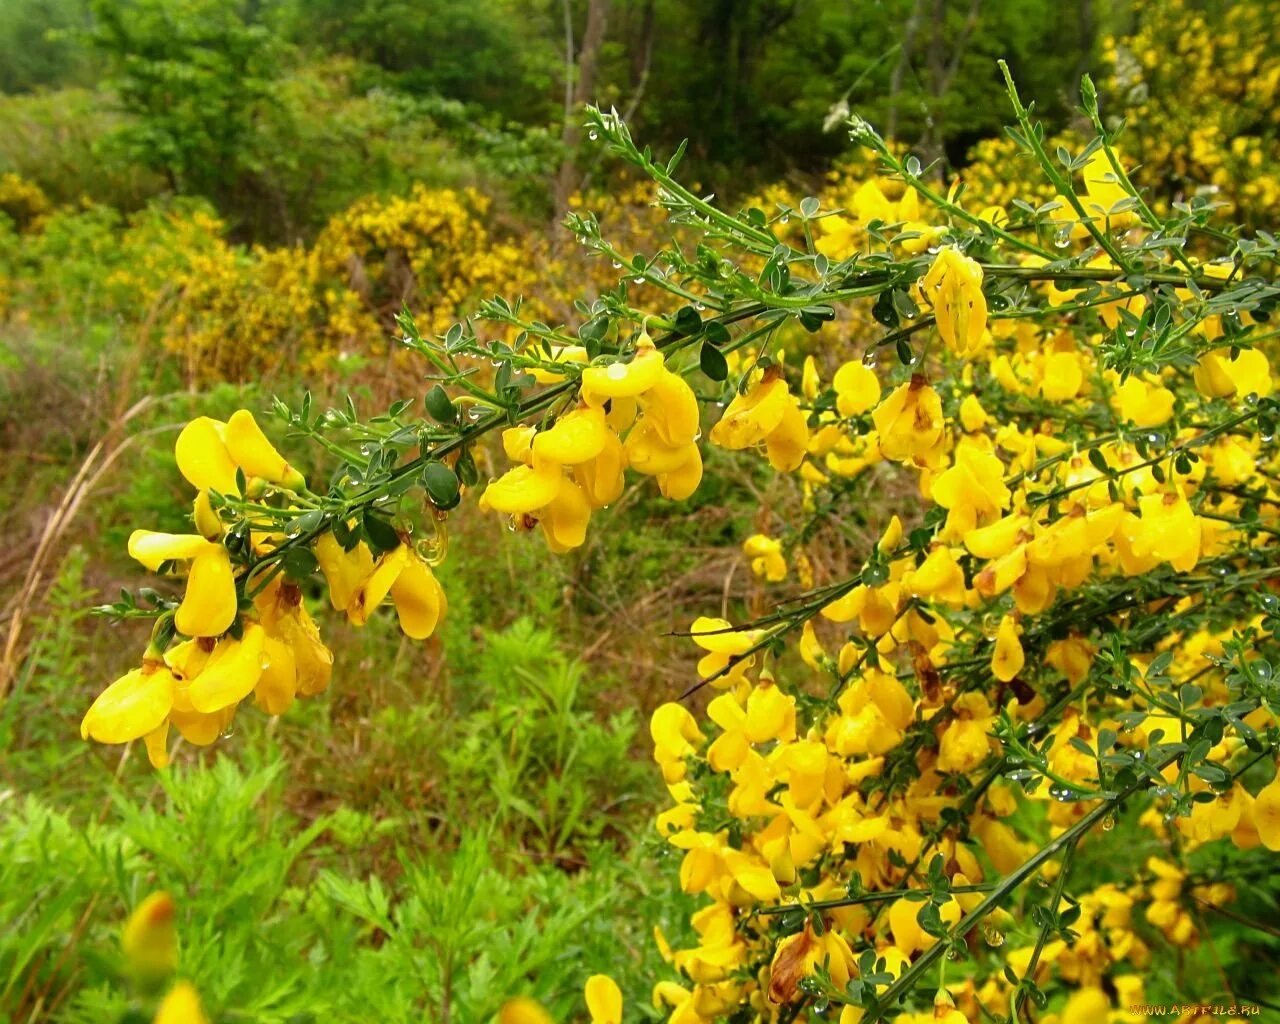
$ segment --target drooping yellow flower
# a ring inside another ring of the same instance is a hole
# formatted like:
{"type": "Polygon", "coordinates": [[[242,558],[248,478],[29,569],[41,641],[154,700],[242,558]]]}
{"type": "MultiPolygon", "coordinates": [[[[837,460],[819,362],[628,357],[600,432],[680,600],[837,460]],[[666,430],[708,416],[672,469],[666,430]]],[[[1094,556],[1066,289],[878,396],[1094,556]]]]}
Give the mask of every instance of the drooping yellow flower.
{"type": "Polygon", "coordinates": [[[183,600],[175,613],[174,622],[179,632],[191,637],[216,637],[226,632],[235,620],[238,609],[238,597],[229,552],[220,544],[215,544],[193,558],[183,600]]]}
{"type": "Polygon", "coordinates": [[[872,415],[879,438],[880,450],[884,457],[898,462],[912,462],[919,466],[934,465],[941,453],[944,425],[940,397],[926,382],[923,376],[917,374],[912,377],[910,382],[899,387],[877,406],[872,415]]]}
{"type": "Polygon", "coordinates": [[[983,272],[980,264],[947,245],[939,251],[922,283],[924,295],[934,308],[938,330],[948,348],[960,355],[975,351],[980,347],[986,327],[987,305],[982,289],[983,272]]]}
{"type": "Polygon", "coordinates": [[[592,1024],[621,1024],[623,1007],[621,991],[614,980],[604,974],[595,974],[588,979],[585,986],[585,999],[592,1024]]]}
{"type": "Polygon", "coordinates": [[[178,938],[174,922],[175,904],[170,894],[164,891],[158,891],[146,896],[131,913],[125,924],[122,935],[122,948],[131,973],[145,980],[154,981],[165,978],[178,968],[178,938]]]}
{"type": "Polygon", "coordinates": [[[790,423],[783,423],[789,412],[796,412],[794,399],[789,393],[785,380],[775,368],[770,368],[743,393],[736,395],[710,433],[711,442],[731,450],[740,450],[764,443],[780,427],[789,434],[795,431],[794,415],[790,423]]]}
{"type": "Polygon", "coordinates": [[[448,604],[445,592],[427,563],[412,553],[389,590],[396,609],[401,630],[411,639],[422,640],[433,635],[446,613],[448,604]]]}

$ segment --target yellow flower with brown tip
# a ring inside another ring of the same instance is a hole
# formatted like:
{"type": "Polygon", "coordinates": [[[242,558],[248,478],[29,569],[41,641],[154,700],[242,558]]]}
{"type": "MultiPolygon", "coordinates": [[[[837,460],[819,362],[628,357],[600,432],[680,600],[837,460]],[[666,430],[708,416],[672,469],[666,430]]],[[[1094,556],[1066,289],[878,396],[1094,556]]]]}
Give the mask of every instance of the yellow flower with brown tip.
{"type": "Polygon", "coordinates": [[[171,975],[178,967],[178,939],[175,924],[175,904],[171,895],[164,891],[157,891],[144,898],[128,917],[122,932],[122,947],[130,972],[137,977],[150,981],[156,981],[171,975]]]}
{"type": "Polygon", "coordinates": [[[961,355],[976,351],[980,346],[986,329],[987,303],[982,288],[983,272],[980,264],[947,245],[939,251],[921,285],[923,293],[934,309],[938,330],[948,348],[961,355]]]}

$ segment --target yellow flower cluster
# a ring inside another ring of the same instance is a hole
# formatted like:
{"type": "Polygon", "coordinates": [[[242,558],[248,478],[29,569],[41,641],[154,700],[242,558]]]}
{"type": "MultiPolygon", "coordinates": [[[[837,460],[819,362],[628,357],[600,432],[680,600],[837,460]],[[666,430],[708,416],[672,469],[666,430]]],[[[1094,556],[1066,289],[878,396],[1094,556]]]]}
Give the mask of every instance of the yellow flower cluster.
{"type": "MultiPolygon", "coordinates": [[[[520,464],[489,484],[480,499],[480,507],[511,516],[514,525],[526,530],[540,525],[551,550],[561,553],[583,545],[591,512],[608,506],[622,495],[626,467],[655,479],[663,496],[679,501],[694,493],[701,479],[703,466],[698,446],[699,409],[696,397],[684,378],[668,369],[662,354],[645,334],[638,342],[633,360],[589,366],[581,370],[580,404],[543,430],[521,425],[504,431],[503,442],[507,456],[520,464]]],[[[571,364],[585,358],[585,350],[558,352],[560,363],[571,364]]],[[[543,370],[540,375],[549,381],[559,375],[553,370],[543,370]]]]}
{"type": "MultiPolygon", "coordinates": [[[[186,573],[185,595],[172,614],[172,631],[157,629],[140,665],[106,687],[84,716],[81,737],[115,745],[143,738],[152,764],[161,768],[169,762],[168,737],[171,725],[192,745],[209,745],[229,727],[240,703],[251,696],[267,714],[282,715],[298,696],[314,696],[329,687],[333,659],[305,605],[300,587],[270,565],[290,540],[270,511],[304,515],[308,492],[302,475],[281,456],[246,409],[221,422],[202,416],[184,426],[174,447],[180,473],[197,491],[193,509],[194,534],[171,534],[136,529],[129,539],[129,554],[151,571],[186,573]],[[227,528],[223,515],[248,527],[243,531],[227,528]]],[[[417,640],[433,634],[446,610],[446,599],[428,564],[404,542],[375,557],[362,539],[345,549],[329,531],[313,540],[314,556],[326,578],[333,607],[344,610],[355,625],[363,625],[388,595],[395,604],[403,632],[417,640]]]]}

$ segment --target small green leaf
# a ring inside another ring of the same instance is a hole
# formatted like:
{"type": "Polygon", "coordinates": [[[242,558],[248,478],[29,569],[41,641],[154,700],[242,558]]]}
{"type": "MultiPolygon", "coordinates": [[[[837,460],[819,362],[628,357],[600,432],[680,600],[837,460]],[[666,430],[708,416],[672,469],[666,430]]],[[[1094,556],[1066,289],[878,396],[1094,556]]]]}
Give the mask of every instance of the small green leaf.
{"type": "Polygon", "coordinates": [[[382,518],[370,510],[366,510],[362,520],[363,531],[367,542],[376,553],[380,553],[393,550],[400,545],[400,538],[396,530],[390,521],[382,518]]]}
{"type": "Polygon", "coordinates": [[[724,381],[728,375],[728,364],[724,355],[712,344],[705,341],[700,350],[700,368],[707,377],[715,381],[724,381]]]}

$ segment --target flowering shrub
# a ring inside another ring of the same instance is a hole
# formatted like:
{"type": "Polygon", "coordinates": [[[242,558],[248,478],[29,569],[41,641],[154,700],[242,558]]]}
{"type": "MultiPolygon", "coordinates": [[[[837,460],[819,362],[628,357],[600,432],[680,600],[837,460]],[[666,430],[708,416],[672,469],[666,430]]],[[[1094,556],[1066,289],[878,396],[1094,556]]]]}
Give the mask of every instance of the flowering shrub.
{"type": "MultiPolygon", "coordinates": [[[[481,508],[562,553],[578,548],[632,475],[676,503],[695,493],[711,460],[738,451],[761,475],[784,477],[801,495],[804,516],[742,539],[754,573],[779,589],[770,610],[752,619],[697,618],[687,635],[702,654],[685,697],[708,699],[702,719],[680,701],[660,706],[650,722],[655,758],[672,798],[657,831],[679,856],[678,886],[703,900],[684,949],[656,936],[672,971],[654,985],[653,1004],[673,1021],[940,1021],[1021,1020],[1033,1005],[1066,1022],[1129,1018],[1158,937],[1178,948],[1204,941],[1199,906],[1228,912],[1242,882],[1264,877],[1280,840],[1276,664],[1280,617],[1273,332],[1275,239],[1220,226],[1209,203],[1155,200],[1132,178],[1085,81],[1083,106],[1096,134],[1053,149],[1012,86],[1012,142],[1042,180],[1014,191],[947,184],[855,119],[851,131],[882,164],[835,209],[812,197],[728,213],[677,180],[677,165],[638,148],[618,116],[592,113],[589,132],[652,179],[678,239],[653,253],[627,257],[583,208],[568,223],[586,249],[622,274],[614,286],[576,304],[576,328],[550,325],[518,301],[486,300],[477,319],[446,326],[473,288],[506,279],[520,254],[460,231],[430,196],[359,209],[335,222],[308,257],[332,276],[350,251],[375,252],[370,277],[390,288],[392,252],[403,252],[416,281],[456,255],[474,277],[441,278],[439,307],[399,318],[404,344],[434,375],[419,417],[406,400],[367,420],[357,409],[274,408],[293,440],[312,439],[340,463],[323,485],[309,480],[270,443],[250,413],[189,423],[176,443],[179,469],[195,490],[192,534],[134,533],[129,552],[151,570],[187,577],[181,601],[147,590],[112,607],[114,615],[155,619],[142,665],[108,687],[84,718],[84,735],[109,744],[144,739],[154,764],[166,763],[170,725],[195,744],[212,742],[250,696],[270,715],[328,686],[332,660],[303,597],[321,573],[331,606],[359,626],[389,600],[407,636],[430,637],[448,606],[434,575],[449,513],[474,489],[481,508]],[[912,496],[879,527],[855,571],[829,572],[819,548],[877,489],[891,485],[912,496]],[[1115,880],[1082,890],[1080,864],[1107,854],[1106,835],[1120,819],[1149,835],[1141,862],[1118,864],[1115,880]],[[508,467],[482,484],[476,447],[499,430],[508,467]],[[1248,853],[1224,866],[1217,852],[1228,843],[1248,853]]],[[[592,1020],[619,1022],[626,1008],[608,978],[591,977],[585,995],[592,1020]]],[[[522,999],[503,1011],[507,1021],[546,1019],[522,999]]]]}

